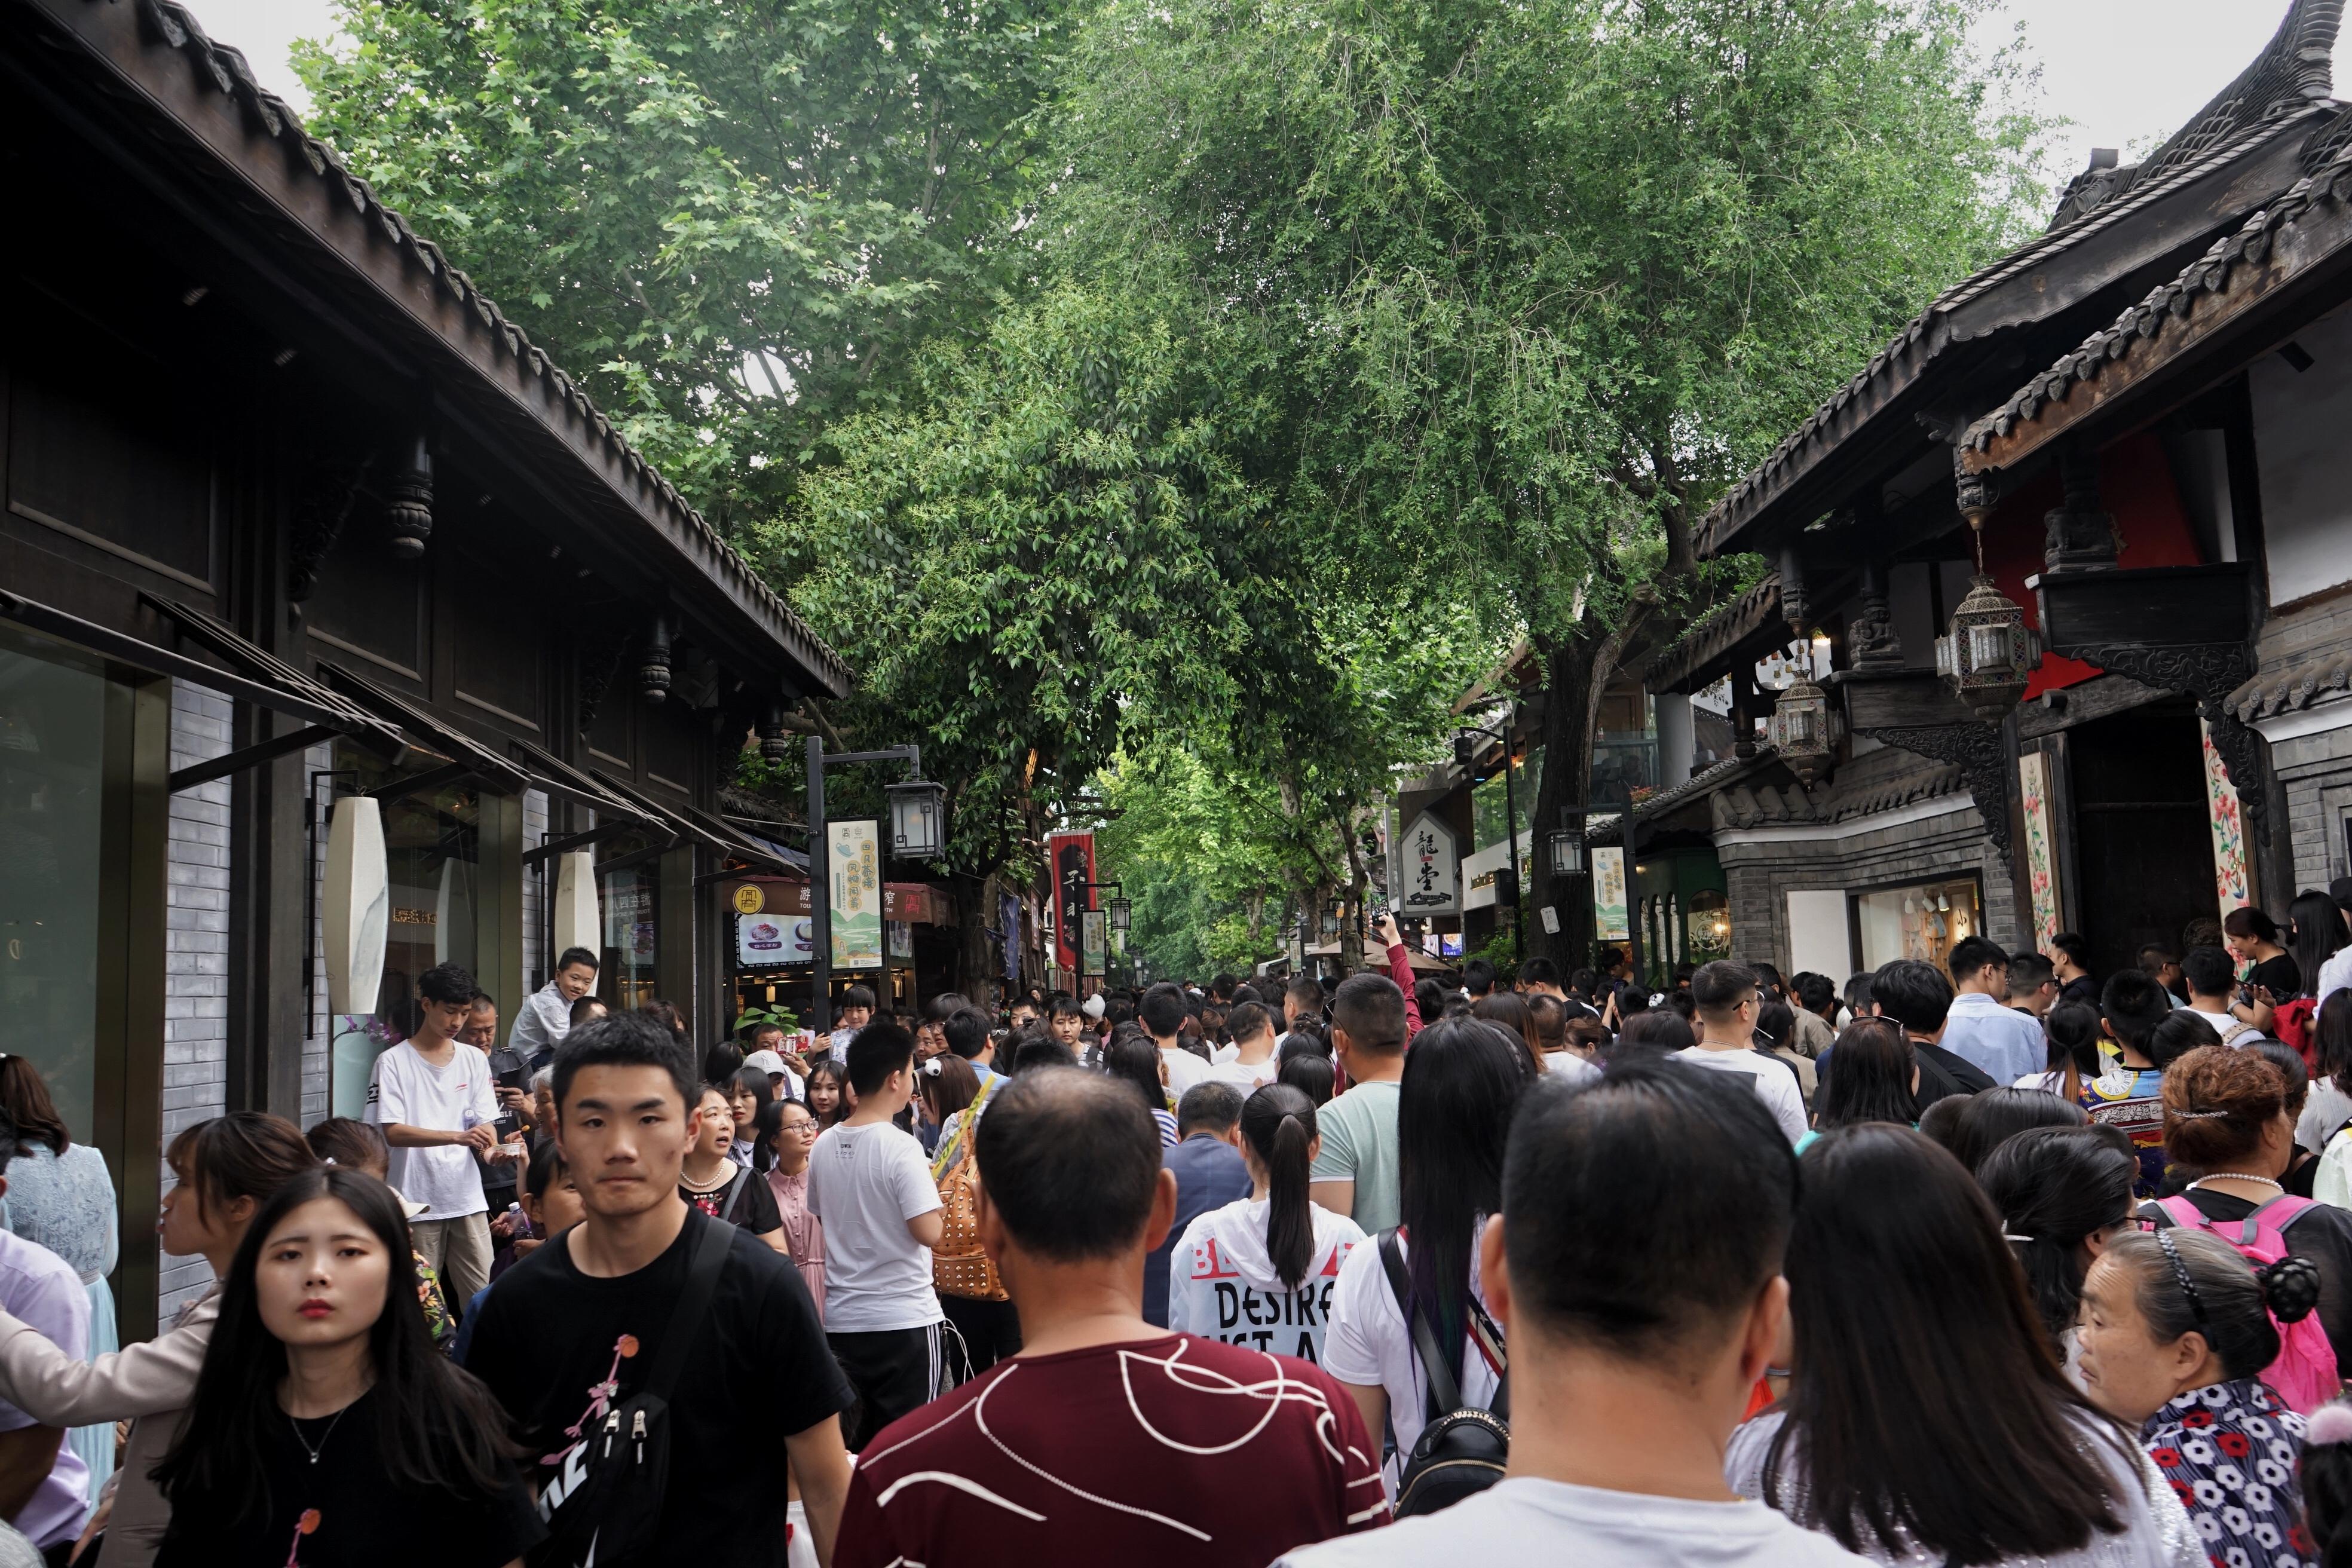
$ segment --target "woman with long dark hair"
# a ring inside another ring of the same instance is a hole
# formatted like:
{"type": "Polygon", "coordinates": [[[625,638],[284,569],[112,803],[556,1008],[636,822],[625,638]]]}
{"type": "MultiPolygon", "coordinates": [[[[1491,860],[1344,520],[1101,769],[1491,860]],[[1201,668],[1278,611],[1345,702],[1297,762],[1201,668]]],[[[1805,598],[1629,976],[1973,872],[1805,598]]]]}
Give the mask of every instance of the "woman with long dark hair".
{"type": "Polygon", "coordinates": [[[1239,1123],[1243,1154],[1253,1184],[1250,1195],[1201,1215],[1188,1226],[1171,1257],[1168,1326],[1171,1331],[1222,1337],[1238,1307],[1244,1339],[1261,1345],[1254,1331],[1270,1326],[1275,1339],[1266,1348],[1319,1364],[1322,1360],[1335,1279],[1346,1258],[1366,1238],[1353,1220],[1310,1201],[1308,1173],[1320,1146],[1314,1102],[1300,1089],[1276,1082],[1256,1089],[1244,1100],[1239,1123]]]}
{"type": "Polygon", "coordinates": [[[1143,1098],[1159,1128],[1163,1147],[1171,1147],[1178,1142],[1176,1122],[1169,1106],[1164,1059],[1150,1037],[1132,1028],[1115,1036],[1103,1056],[1103,1068],[1115,1078],[1129,1082],[1143,1098]]]}
{"type": "Polygon", "coordinates": [[[1409,1456],[1426,1420],[1427,1381],[1381,1254],[1391,1242],[1405,1267],[1413,1312],[1432,1331],[1465,1400],[1483,1406],[1493,1398],[1506,1358],[1499,1330],[1486,1310],[1477,1272],[1477,1241],[1486,1221],[1500,1208],[1502,1163],[1511,1118],[1529,1078],[1514,1045],[1494,1026],[1476,1018],[1445,1018],[1416,1035],[1405,1059],[1398,1109],[1400,1227],[1356,1249],[1342,1267],[1325,1348],[1325,1368],[1353,1394],[1370,1432],[1392,1432],[1396,1453],[1409,1456]]]}
{"type": "Polygon", "coordinates": [[[1999,1087],[1961,1098],[1964,1108],[1949,1148],[1972,1173],[1979,1169],[1989,1154],[2012,1137],[2035,1129],[2087,1126],[2088,1117],[2080,1106],[2036,1089],[1999,1087]]]}
{"type": "Polygon", "coordinates": [[[2315,1063],[2305,1103],[2295,1128],[2296,1142],[2315,1154],[2323,1153],[2336,1133],[2352,1122],[2352,991],[2337,991],[2324,999],[2315,1014],[2313,1031],[2315,1063]]]}
{"type": "Polygon", "coordinates": [[[2285,945],[2296,966],[2305,992],[2315,992],[2324,964],[2352,940],[2347,934],[2344,914],[2326,892],[2307,889],[2295,896],[2289,908],[2290,932],[2285,945]]]}
{"type": "Polygon", "coordinates": [[[2284,1003],[2303,991],[2303,972],[2281,942],[2282,931],[2265,911],[2250,904],[2231,910],[2222,921],[2226,946],[2245,969],[2242,978],[2247,986],[2267,987],[2274,1000],[2284,1003]]]}
{"type": "Polygon", "coordinates": [[[1688,1022],[1671,1010],[1663,1008],[1639,1011],[1628,1017],[1617,1033],[1613,1042],[1604,1052],[1604,1060],[1616,1060],[1620,1056],[1639,1053],[1673,1054],[1696,1045],[1696,1037],[1688,1022]]]}
{"type": "Polygon", "coordinates": [[[163,1538],[170,1510],[149,1474],[176,1430],[182,1410],[193,1395],[221,1300],[220,1287],[257,1210],[281,1185],[317,1163],[299,1130],[279,1117],[240,1110],[202,1122],[177,1134],[164,1152],[175,1183],[163,1194],[160,1247],[170,1257],[204,1257],[216,1282],[158,1337],[89,1362],[75,1361],[31,1327],[0,1312],[0,1396],[44,1425],[62,1426],[132,1420],[106,1533],[104,1558],[107,1564],[147,1568],[163,1538]]]}
{"type": "MultiPolygon", "coordinates": [[[[1916,1121],[1916,1099],[1918,1068],[1910,1047],[1897,1027],[1884,1018],[1858,1018],[1840,1034],[1824,1059],[1826,1068],[1816,1103],[1815,1135],[1862,1122],[1889,1122],[1910,1128],[1916,1121]]],[[[1801,1153],[1810,1144],[1801,1140],[1797,1147],[1801,1153]]]]}
{"type": "Polygon", "coordinates": [[[2044,1071],[2021,1077],[2013,1087],[2042,1089],[2079,1104],[2083,1086],[2099,1077],[2105,1069],[2099,1048],[2101,1024],[2097,1008],[2079,1002],[2063,1002],[2053,1006],[2042,1021],[2047,1050],[2044,1071]]]}
{"type": "Polygon", "coordinates": [[[1318,1108],[1329,1102],[1333,1096],[1336,1080],[1335,1069],[1330,1058],[1312,1051],[1302,1051],[1280,1060],[1276,1081],[1300,1090],[1318,1108]]]}
{"type": "Polygon", "coordinates": [[[838,1065],[827,1058],[814,1062],[804,1083],[805,1102],[815,1119],[820,1132],[844,1120],[850,1109],[845,1076],[838,1065]]]}
{"type": "Polygon", "coordinates": [[[425,1557],[453,1568],[490,1568],[515,1562],[545,1533],[522,1479],[503,1412],[486,1389],[434,1349],[407,1279],[411,1245],[399,1202],[383,1184],[360,1171],[324,1166],[288,1182],[254,1217],[224,1283],[220,1313],[178,1441],[153,1473],[173,1512],[158,1568],[221,1563],[269,1563],[281,1550],[308,1568],[407,1564],[425,1557]]]}
{"type": "Polygon", "coordinates": [[[2130,1231],[2136,1223],[2133,1187],[2138,1163],[2126,1138],[2108,1128],[2053,1127],[2023,1131],[1990,1151],[1974,1173],[2000,1216],[2004,1234],[2023,1269],[2028,1288],[2053,1352],[2072,1374],[2078,1356],[2077,1328],[2084,1279],[2089,1267],[2112,1241],[2130,1231]]]}
{"type": "Polygon", "coordinates": [[[1959,1163],[1908,1127],[1863,1123],[1824,1136],[1801,1160],[1802,1194],[1785,1254],[1795,1366],[1786,1399],[1734,1433],[1725,1461],[1729,1485],[1864,1556],[1887,1563],[2117,1565],[2191,1563],[2189,1524],[2168,1487],[2128,1441],[2095,1413],[2060,1370],[1993,1208],[1959,1163]]]}
{"type": "Polygon", "coordinates": [[[1470,1016],[1498,1026],[1520,1044],[1526,1054],[1528,1069],[1531,1075],[1543,1071],[1543,1048],[1526,1001],[1515,992],[1498,989],[1473,1003],[1470,1016]]]}

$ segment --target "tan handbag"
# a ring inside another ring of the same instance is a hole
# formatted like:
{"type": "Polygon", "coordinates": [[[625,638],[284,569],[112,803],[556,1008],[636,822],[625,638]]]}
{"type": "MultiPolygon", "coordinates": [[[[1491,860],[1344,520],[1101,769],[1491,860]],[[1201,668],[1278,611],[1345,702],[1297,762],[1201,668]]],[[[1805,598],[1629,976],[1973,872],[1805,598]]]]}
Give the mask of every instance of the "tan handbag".
{"type": "Polygon", "coordinates": [[[933,1166],[933,1176],[943,1205],[941,1238],[933,1251],[935,1289],[944,1296],[996,1301],[1010,1300],[995,1268],[981,1246],[977,1234],[975,1194],[976,1163],[971,1137],[972,1124],[995,1080],[992,1080],[966,1112],[951,1143],[944,1145],[933,1166]]]}

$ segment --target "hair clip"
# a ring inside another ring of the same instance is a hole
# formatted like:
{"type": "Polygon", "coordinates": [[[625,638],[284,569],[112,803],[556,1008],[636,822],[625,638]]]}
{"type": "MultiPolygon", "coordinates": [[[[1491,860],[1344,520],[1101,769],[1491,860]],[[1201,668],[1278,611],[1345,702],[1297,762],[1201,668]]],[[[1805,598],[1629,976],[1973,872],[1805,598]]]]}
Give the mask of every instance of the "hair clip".
{"type": "Polygon", "coordinates": [[[2306,1417],[2305,1445],[2331,1445],[2352,1441],[2352,1405],[2339,1400],[2322,1405],[2306,1417]]]}
{"type": "Polygon", "coordinates": [[[338,1163],[332,1156],[327,1156],[322,1159],[321,1163],[323,1166],[334,1166],[338,1163]]]}
{"type": "Polygon", "coordinates": [[[2178,1282],[2191,1309],[2200,1330],[2210,1334],[2210,1323],[2194,1280],[2168,1230],[2158,1229],[2156,1234],[2161,1247],[2170,1263],[2178,1282]]]}
{"type": "Polygon", "coordinates": [[[2225,1118],[2233,1113],[2225,1110],[2173,1110],[2168,1113],[2177,1120],[2195,1120],[2225,1118]]]}
{"type": "Polygon", "coordinates": [[[2003,1232],[2002,1237],[2005,1241],[2021,1243],[2031,1243],[2041,1239],[2032,1236],[2003,1232]]]}

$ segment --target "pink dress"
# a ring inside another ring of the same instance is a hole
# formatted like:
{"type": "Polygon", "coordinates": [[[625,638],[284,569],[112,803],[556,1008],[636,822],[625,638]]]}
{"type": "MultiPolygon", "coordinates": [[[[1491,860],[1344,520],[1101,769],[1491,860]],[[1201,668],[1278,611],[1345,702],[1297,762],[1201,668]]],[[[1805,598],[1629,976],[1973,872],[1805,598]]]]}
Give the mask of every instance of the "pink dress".
{"type": "Polygon", "coordinates": [[[770,1170],[767,1177],[782,1221],[782,1228],[790,1257],[802,1275],[822,1322],[825,1302],[825,1279],[822,1224],[807,1208],[808,1169],[804,1167],[799,1173],[788,1175],[780,1170],[770,1170]]]}

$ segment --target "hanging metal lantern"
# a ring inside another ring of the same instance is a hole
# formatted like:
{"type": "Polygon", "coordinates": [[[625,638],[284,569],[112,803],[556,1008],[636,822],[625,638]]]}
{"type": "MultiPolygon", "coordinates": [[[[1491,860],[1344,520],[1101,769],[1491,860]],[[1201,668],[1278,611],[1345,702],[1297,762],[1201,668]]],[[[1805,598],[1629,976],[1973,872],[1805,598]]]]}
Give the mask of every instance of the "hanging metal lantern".
{"type": "Polygon", "coordinates": [[[1828,774],[1833,765],[1837,738],[1837,721],[1825,692],[1808,674],[1801,674],[1777,700],[1769,722],[1769,740],[1778,756],[1808,789],[1828,774]]]}
{"type": "Polygon", "coordinates": [[[885,786],[891,816],[892,854],[898,858],[924,859],[938,858],[944,847],[945,785],[917,778],[885,786]]]}
{"type": "Polygon", "coordinates": [[[1132,907],[1130,900],[1121,896],[1113,898],[1109,905],[1110,924],[1113,930],[1119,932],[1126,932],[1131,930],[1132,907]]]}
{"type": "Polygon", "coordinates": [[[1564,826],[1548,836],[1548,852],[1553,874],[1558,877],[1579,877],[1584,873],[1584,842],[1582,831],[1575,828],[1564,826]]]}
{"type": "Polygon", "coordinates": [[[1957,696],[1982,722],[1998,723],[2021,699],[2042,654],[2037,632],[2026,625],[2023,609],[2002,595],[1991,577],[1980,571],[1953,616],[1948,633],[1936,641],[1937,671],[1957,696]]]}

